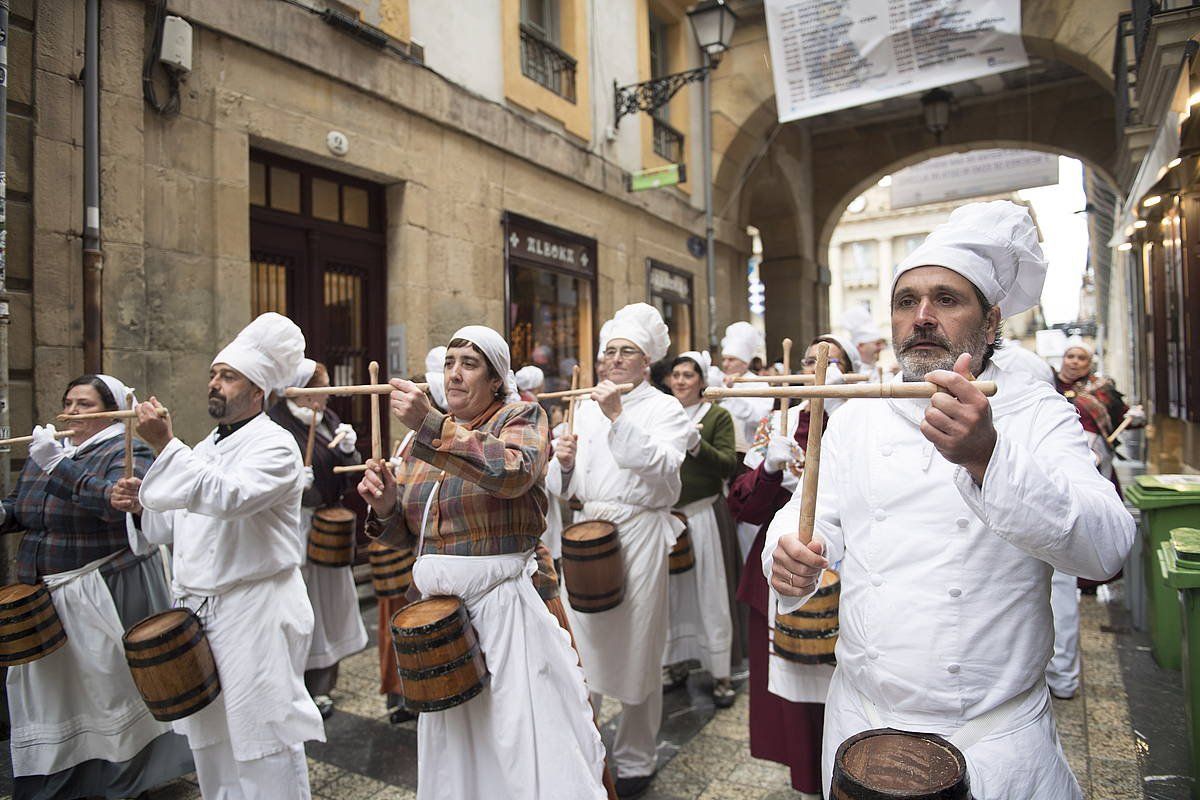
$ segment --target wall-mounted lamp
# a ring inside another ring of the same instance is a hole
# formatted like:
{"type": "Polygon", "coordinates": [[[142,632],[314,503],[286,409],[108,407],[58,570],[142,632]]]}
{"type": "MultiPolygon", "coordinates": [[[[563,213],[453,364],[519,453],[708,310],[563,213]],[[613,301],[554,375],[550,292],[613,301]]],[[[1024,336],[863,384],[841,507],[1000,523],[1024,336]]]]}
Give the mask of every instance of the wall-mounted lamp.
{"type": "Polygon", "coordinates": [[[943,132],[949,127],[951,109],[952,93],[941,88],[935,88],[924,94],[920,100],[923,111],[926,129],[936,137],[940,143],[943,132]]]}

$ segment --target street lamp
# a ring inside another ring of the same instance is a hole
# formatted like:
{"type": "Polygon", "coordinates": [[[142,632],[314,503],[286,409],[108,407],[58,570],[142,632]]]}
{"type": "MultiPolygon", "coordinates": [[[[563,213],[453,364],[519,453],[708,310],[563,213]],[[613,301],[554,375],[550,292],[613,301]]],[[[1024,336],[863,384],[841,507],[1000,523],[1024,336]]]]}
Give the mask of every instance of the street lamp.
{"type": "Polygon", "coordinates": [[[935,88],[924,94],[920,99],[923,111],[926,129],[934,135],[940,144],[942,134],[949,126],[950,117],[953,94],[946,90],[939,88],[935,88]]]}
{"type": "Polygon", "coordinates": [[[624,115],[640,111],[653,112],[667,103],[683,86],[696,81],[702,81],[702,148],[704,196],[706,227],[706,276],[708,291],[708,315],[709,343],[713,348],[717,345],[714,233],[712,186],[712,107],[710,74],[730,45],[737,16],[724,0],[703,0],[687,12],[703,60],[702,67],[623,87],[614,83],[616,127],[624,115]]]}

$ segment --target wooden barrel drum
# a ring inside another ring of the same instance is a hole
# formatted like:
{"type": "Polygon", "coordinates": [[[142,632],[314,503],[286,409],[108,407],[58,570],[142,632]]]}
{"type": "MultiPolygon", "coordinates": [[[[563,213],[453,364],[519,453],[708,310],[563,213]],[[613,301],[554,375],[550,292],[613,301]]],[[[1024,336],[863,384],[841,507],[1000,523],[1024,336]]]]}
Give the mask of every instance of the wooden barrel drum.
{"type": "Polygon", "coordinates": [[[915,733],[886,728],[866,731],[851,737],[841,744],[836,753],[831,786],[831,800],[970,800],[971,796],[965,759],[960,750],[943,738],[933,734],[915,733]]]}
{"type": "Polygon", "coordinates": [[[452,596],[435,596],[415,602],[396,612],[391,619],[391,635],[398,662],[402,702],[407,710],[418,713],[440,711],[462,704],[479,694],[487,684],[489,678],[484,659],[466,609],[460,598],[452,596]]]}
{"type": "Polygon", "coordinates": [[[126,658],[135,684],[152,714],[159,721],[172,721],[186,717],[204,708],[220,694],[221,687],[213,655],[199,618],[188,608],[177,608],[153,615],[132,626],[123,637],[126,658]]]}
{"type": "Polygon", "coordinates": [[[687,516],[677,511],[671,511],[672,515],[679,519],[684,524],[684,530],[678,537],[676,543],[670,552],[669,559],[669,574],[675,575],[685,573],[693,568],[695,563],[694,552],[691,545],[687,516]]]}
{"type": "Polygon", "coordinates": [[[50,592],[44,584],[27,585],[18,583],[0,588],[0,666],[15,666],[32,662],[59,649],[68,639],[55,609],[50,592]]]}
{"type": "Polygon", "coordinates": [[[410,548],[396,549],[377,541],[371,543],[368,548],[368,555],[371,567],[373,585],[377,597],[399,597],[406,593],[412,582],[412,568],[415,562],[415,556],[410,548]]]}
{"type": "Polygon", "coordinates": [[[562,536],[562,563],[569,604],[579,613],[596,613],[615,608],[623,601],[625,588],[623,560],[616,526],[610,522],[597,520],[577,523],[564,529],[562,536]]]}
{"type": "Polygon", "coordinates": [[[352,565],[356,522],[356,515],[350,510],[339,506],[317,509],[313,517],[308,539],[307,556],[309,563],[327,567],[346,567],[352,565]]]}
{"type": "Polygon", "coordinates": [[[834,652],[838,635],[838,610],[840,595],[840,581],[838,575],[830,569],[822,573],[821,584],[812,598],[796,612],[776,615],[773,640],[774,651],[776,655],[791,661],[808,664],[835,663],[834,652]]]}

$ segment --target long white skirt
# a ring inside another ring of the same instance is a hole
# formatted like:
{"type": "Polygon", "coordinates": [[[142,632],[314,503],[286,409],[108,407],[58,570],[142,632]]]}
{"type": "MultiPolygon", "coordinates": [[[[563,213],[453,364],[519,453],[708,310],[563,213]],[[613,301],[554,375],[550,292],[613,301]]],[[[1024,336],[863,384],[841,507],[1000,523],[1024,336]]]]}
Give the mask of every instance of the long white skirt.
{"type": "Polygon", "coordinates": [[[665,666],[696,658],[716,678],[729,678],[731,673],[732,622],[728,599],[725,569],[717,520],[713,506],[716,495],[690,503],[678,510],[686,516],[695,565],[692,570],[669,577],[669,632],[663,660],[665,666]]]}
{"type": "MultiPolygon", "coordinates": [[[[333,666],[346,657],[364,649],[368,643],[368,636],[362,620],[351,567],[325,567],[304,562],[300,569],[313,610],[314,618],[313,632],[305,669],[309,670],[322,669],[333,666]]],[[[306,532],[312,516],[312,509],[302,509],[302,529],[306,532]]]]}
{"type": "Polygon", "coordinates": [[[606,798],[602,782],[604,748],[595,726],[582,673],[568,635],[549,612],[530,581],[537,564],[530,553],[488,557],[422,555],[413,569],[414,582],[424,595],[457,595],[465,602],[491,677],[488,688],[474,698],[446,711],[421,713],[418,720],[418,800],[460,800],[464,798],[494,798],[498,800],[559,800],[563,798],[606,798]]]}
{"type": "Polygon", "coordinates": [[[67,635],[67,642],[55,652],[27,664],[8,668],[7,689],[11,722],[11,747],[14,776],[48,775],[96,758],[119,764],[133,758],[156,738],[171,731],[170,726],[154,719],[137,691],[125,659],[122,637],[125,632],[109,589],[99,571],[107,557],[76,570],[44,576],[55,610],[67,635]]]}

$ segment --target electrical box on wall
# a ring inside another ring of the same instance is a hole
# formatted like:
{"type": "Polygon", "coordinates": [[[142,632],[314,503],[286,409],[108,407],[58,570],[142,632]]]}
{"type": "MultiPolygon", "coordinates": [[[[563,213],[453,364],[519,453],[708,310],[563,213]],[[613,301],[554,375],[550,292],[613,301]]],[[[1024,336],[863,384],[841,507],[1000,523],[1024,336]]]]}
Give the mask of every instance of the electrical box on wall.
{"type": "Polygon", "coordinates": [[[168,15],[165,19],[163,27],[162,43],[159,59],[165,67],[178,73],[186,73],[191,71],[192,57],[192,26],[185,20],[178,16],[168,15]]]}

